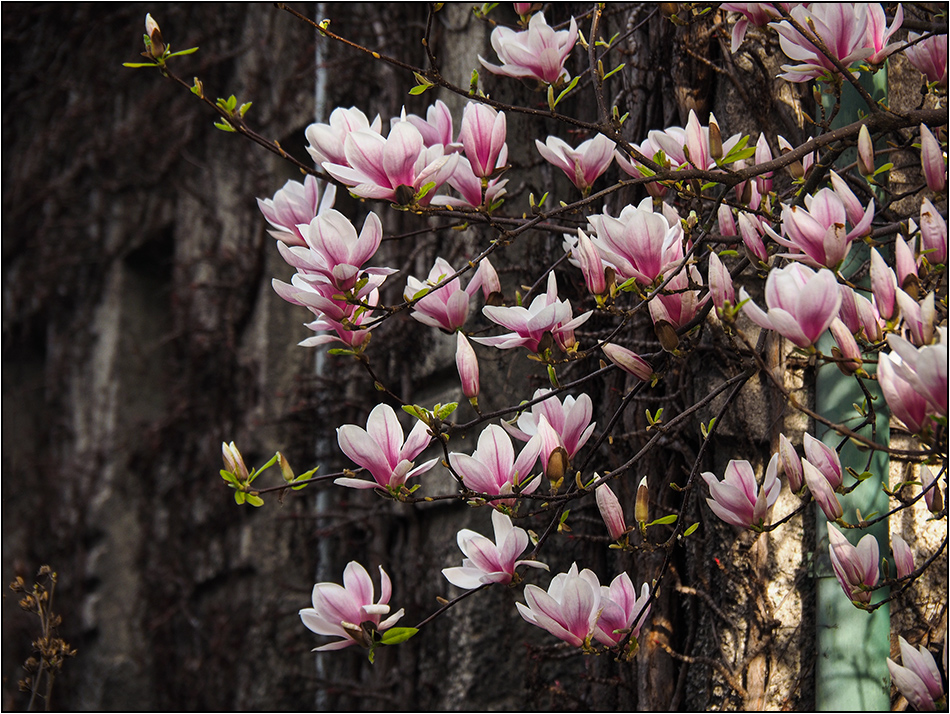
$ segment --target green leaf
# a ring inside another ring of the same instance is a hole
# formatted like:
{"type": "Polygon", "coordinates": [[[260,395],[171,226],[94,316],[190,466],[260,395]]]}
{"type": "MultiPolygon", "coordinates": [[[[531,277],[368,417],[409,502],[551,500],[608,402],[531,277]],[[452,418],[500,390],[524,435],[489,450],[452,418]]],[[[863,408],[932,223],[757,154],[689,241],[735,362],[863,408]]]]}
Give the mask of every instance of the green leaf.
{"type": "Polygon", "coordinates": [[[238,505],[243,505],[246,499],[247,495],[244,491],[236,490],[234,494],[234,499],[238,505]]]}
{"type": "Polygon", "coordinates": [[[409,94],[414,96],[423,94],[425,92],[430,89],[434,85],[428,84],[424,85],[416,85],[409,89],[409,94]]]}
{"type": "Polygon", "coordinates": [[[134,68],[155,67],[161,66],[158,64],[153,62],[139,63],[132,63],[128,62],[123,64],[124,67],[134,68]]]}
{"type": "Polygon", "coordinates": [[[437,418],[443,420],[453,413],[458,406],[458,402],[453,402],[440,407],[436,410],[436,414],[437,418]]]}
{"type": "Polygon", "coordinates": [[[238,111],[238,115],[243,118],[245,114],[250,108],[252,106],[252,102],[247,102],[242,104],[238,111]]]}
{"type": "Polygon", "coordinates": [[[223,131],[230,132],[234,132],[236,131],[232,125],[224,120],[214,123],[215,127],[223,131]]]}
{"type": "Polygon", "coordinates": [[[246,502],[255,507],[261,507],[264,503],[262,498],[254,494],[246,494],[246,502]]]}
{"type": "Polygon", "coordinates": [[[555,108],[559,102],[577,85],[579,78],[578,76],[575,76],[566,88],[562,90],[554,102],[551,108],[555,108]]]}
{"type": "Polygon", "coordinates": [[[419,192],[415,197],[417,201],[422,199],[424,197],[436,186],[436,182],[428,182],[420,188],[419,192]]]}
{"type": "Polygon", "coordinates": [[[222,477],[222,478],[236,486],[240,485],[238,478],[232,473],[223,469],[219,471],[222,477]]]}
{"type": "Polygon", "coordinates": [[[697,530],[700,524],[697,522],[689,526],[685,531],[683,535],[685,537],[687,537],[697,530]]]}
{"type": "Polygon", "coordinates": [[[560,523],[563,524],[565,523],[569,515],[570,511],[571,510],[567,509],[562,514],[559,520],[560,523]]]}
{"type": "Polygon", "coordinates": [[[671,524],[677,520],[677,514],[671,514],[655,520],[647,524],[647,526],[671,524]]]}
{"type": "Polygon", "coordinates": [[[419,300],[430,292],[430,288],[427,287],[420,290],[411,296],[411,300],[414,301],[419,300]]]}
{"type": "Polygon", "coordinates": [[[166,58],[189,55],[194,53],[198,51],[199,47],[194,47],[188,49],[168,54],[166,58]]]}
{"type": "Polygon", "coordinates": [[[328,354],[333,355],[353,355],[357,353],[349,348],[332,348],[328,350],[328,354]]]}
{"type": "Polygon", "coordinates": [[[404,642],[417,634],[419,630],[413,627],[394,627],[383,633],[380,642],[384,645],[395,645],[404,642]]]}
{"type": "Polygon", "coordinates": [[[622,63],[608,73],[604,75],[603,79],[605,80],[625,67],[625,63],[622,63]]]}

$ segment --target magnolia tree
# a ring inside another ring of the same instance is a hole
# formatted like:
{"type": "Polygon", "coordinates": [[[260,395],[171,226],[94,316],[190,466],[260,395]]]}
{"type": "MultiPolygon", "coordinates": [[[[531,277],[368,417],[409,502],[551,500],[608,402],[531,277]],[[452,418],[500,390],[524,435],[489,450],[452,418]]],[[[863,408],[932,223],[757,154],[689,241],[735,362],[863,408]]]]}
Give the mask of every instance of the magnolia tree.
{"type": "MultiPolygon", "coordinates": [[[[607,36],[603,4],[558,25],[549,24],[540,4],[514,3],[517,24],[506,25],[502,8],[476,7],[477,20],[491,23],[492,57],[472,56],[470,84],[461,87],[448,80],[429,40],[443,6],[434,3],[421,41],[428,61],[417,67],[337,35],[330,20],[311,21],[324,44],[362,53],[400,72],[409,94],[432,100],[424,114],[372,115],[360,107],[338,107],[305,131],[313,166],[298,161],[253,130],[246,102],[210,98],[199,78],[187,84],[175,74],[189,50],[173,52],[151,15],[146,20],[145,59],[129,66],[158,68],[217,112],[219,129],[241,135],[293,162],[303,175],[258,204],[281,257],[295,272],[289,282],[274,278],[274,291],[309,321],[302,347],[327,351],[327,366],[355,360],[374,405],[364,421],[335,428],[344,470],[295,472],[281,453],[259,467],[246,464],[236,443],[223,444],[223,478],[238,505],[261,507],[269,495],[314,486],[364,490],[407,510],[453,500],[473,508],[476,527],[458,529],[456,563],[419,578],[444,578],[440,608],[410,627],[385,565],[368,569],[355,551],[338,579],[313,585],[312,602],[298,613],[321,651],[361,647],[373,661],[381,647],[412,647],[462,600],[490,588],[512,588],[525,629],[540,628],[567,650],[627,662],[655,651],[642,640],[661,592],[696,593],[683,584],[675,563],[706,530],[732,534],[748,549],[790,527],[829,557],[843,602],[871,613],[898,597],[928,599],[926,574],[946,561],[947,399],[947,40],[932,16],[907,14],[900,5],[804,3],[662,4],[653,9],[677,25],[715,26],[738,59],[754,39],[781,47],[778,78],[813,101],[796,137],[787,138],[770,127],[737,134],[712,114],[689,109],[682,125],[631,134],[618,84],[625,72],[622,35],[607,36]],[[416,403],[386,371],[388,328],[409,315],[455,352],[458,401],[416,403]],[[720,464],[722,426],[757,388],[779,396],[786,412],[807,418],[806,430],[778,429],[771,437],[771,458],[735,450],[720,464]],[[427,272],[411,276],[381,261],[383,240],[440,232],[447,243],[461,230],[478,235],[463,261],[435,255],[427,272]],[[831,414],[801,396],[801,383],[827,364],[860,395],[846,413],[831,414]],[[869,81],[901,56],[921,89],[916,107],[897,109],[869,91],[869,81]],[[717,345],[720,376],[691,391],[691,402],[656,409],[664,382],[707,369],[711,341],[717,345]],[[591,541],[617,552],[617,570],[605,573],[603,561],[558,566],[579,522],[591,541]],[[643,463],[686,427],[692,429],[684,473],[644,473],[643,463]],[[509,123],[543,119],[549,132],[525,146],[509,146],[509,123]],[[522,245],[539,239],[561,256],[530,273],[522,245]],[[547,165],[552,185],[537,193],[527,190],[524,173],[547,165]],[[893,479],[874,455],[890,454],[909,465],[893,479]],[[500,371],[525,375],[518,390],[497,391],[500,371]],[[863,514],[857,497],[885,493],[885,507],[863,514]],[[362,221],[335,206],[357,206],[344,191],[371,209],[362,221]],[[596,529],[579,516],[589,504],[603,519],[596,529]],[[592,106],[596,119],[578,118],[563,108],[592,106]],[[260,475],[276,465],[283,477],[270,485],[260,475]],[[816,507],[827,520],[827,540],[814,519],[816,507]],[[891,416],[891,439],[876,417],[891,416]],[[614,385],[615,399],[603,401],[604,384],[614,385]],[[636,431],[638,450],[627,456],[631,432],[636,431]],[[395,236],[414,219],[419,229],[395,236]]],[[[897,691],[919,710],[946,706],[946,690],[929,643],[946,658],[945,629],[900,641],[900,658],[885,662],[897,691]]],[[[737,692],[749,686],[747,673],[711,663],[737,692]]],[[[697,659],[663,647],[681,662],[697,659]]],[[[755,653],[740,664],[751,672],[755,653]]]]}

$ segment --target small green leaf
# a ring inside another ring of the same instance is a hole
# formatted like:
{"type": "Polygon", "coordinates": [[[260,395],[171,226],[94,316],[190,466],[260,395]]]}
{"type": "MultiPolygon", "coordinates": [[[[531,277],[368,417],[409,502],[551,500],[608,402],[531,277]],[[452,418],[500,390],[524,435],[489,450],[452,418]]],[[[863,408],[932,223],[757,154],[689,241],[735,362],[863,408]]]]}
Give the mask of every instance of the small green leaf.
{"type": "Polygon", "coordinates": [[[252,102],[247,102],[242,104],[238,111],[238,115],[243,118],[245,114],[250,108],[252,106],[252,102]]]}
{"type": "Polygon", "coordinates": [[[566,88],[560,92],[552,107],[552,109],[557,106],[566,95],[577,85],[579,78],[578,76],[575,76],[566,88]]]}
{"type": "Polygon", "coordinates": [[[604,75],[603,79],[605,80],[625,67],[625,63],[622,63],[608,73],[604,75]]]}
{"type": "Polygon", "coordinates": [[[349,348],[332,348],[328,350],[328,354],[333,355],[353,355],[357,353],[349,348]]]}
{"type": "Polygon", "coordinates": [[[168,54],[166,58],[189,55],[194,53],[198,51],[199,47],[194,47],[188,49],[168,54]]]}
{"type": "Polygon", "coordinates": [[[412,295],[411,300],[414,301],[419,300],[430,292],[430,288],[426,287],[412,295]]]}
{"type": "Polygon", "coordinates": [[[428,84],[425,85],[416,85],[409,89],[409,94],[414,96],[423,94],[434,85],[428,84]]]}
{"type": "Polygon", "coordinates": [[[452,402],[441,407],[436,410],[436,414],[437,418],[443,420],[452,414],[456,410],[458,406],[458,402],[452,402]]]}
{"type": "Polygon", "coordinates": [[[421,187],[418,194],[414,197],[417,201],[422,199],[424,197],[436,186],[436,182],[428,182],[421,187]]]}
{"type": "Polygon", "coordinates": [[[685,537],[687,537],[697,530],[700,524],[697,522],[689,526],[685,531],[683,535],[685,537]]]}
{"type": "Polygon", "coordinates": [[[155,67],[161,66],[158,64],[153,62],[139,63],[132,63],[128,62],[123,64],[124,67],[134,68],[155,67]]]}
{"type": "Polygon", "coordinates": [[[395,645],[406,641],[418,633],[419,629],[411,627],[394,627],[383,633],[380,642],[384,645],[395,645]]]}
{"type": "Polygon", "coordinates": [[[234,132],[236,131],[232,125],[224,120],[214,123],[215,127],[223,131],[230,132],[234,132]]]}
{"type": "Polygon", "coordinates": [[[561,524],[565,523],[569,515],[570,511],[569,509],[568,509],[564,511],[560,517],[559,521],[561,524]]]}
{"type": "Polygon", "coordinates": [[[244,491],[237,490],[234,495],[234,499],[238,505],[243,505],[248,495],[244,491]]]}
{"type": "Polygon", "coordinates": [[[254,494],[246,494],[246,502],[255,507],[261,507],[264,503],[262,498],[254,494]]]}
{"type": "Polygon", "coordinates": [[[671,514],[655,520],[647,524],[647,526],[671,524],[677,520],[677,514],[671,514]]]}

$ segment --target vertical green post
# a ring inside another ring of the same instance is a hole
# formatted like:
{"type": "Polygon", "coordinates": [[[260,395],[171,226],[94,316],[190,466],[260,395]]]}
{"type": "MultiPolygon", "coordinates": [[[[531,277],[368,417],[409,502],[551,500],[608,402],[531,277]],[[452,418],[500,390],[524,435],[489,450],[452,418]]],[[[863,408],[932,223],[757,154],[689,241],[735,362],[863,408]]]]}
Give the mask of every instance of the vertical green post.
{"type": "MultiPolygon", "coordinates": [[[[870,614],[853,606],[834,577],[828,552],[827,522],[820,510],[818,515],[816,571],[817,580],[818,658],[816,665],[816,710],[821,711],[849,710],[886,711],[890,709],[890,681],[886,660],[890,653],[890,630],[889,607],[885,605],[870,614]]],[[[868,471],[875,474],[852,493],[841,497],[845,521],[857,523],[856,508],[866,520],[873,513],[883,513],[888,510],[889,500],[881,485],[888,483],[889,461],[886,453],[876,452],[870,455],[848,442],[840,453],[842,465],[858,472],[868,471]]],[[[857,417],[853,404],[861,404],[866,398],[853,379],[842,375],[835,365],[825,365],[818,370],[816,389],[816,411],[837,423],[852,424],[857,417]]],[[[858,110],[867,111],[867,107],[851,86],[845,82],[841,110],[832,127],[844,125],[859,120],[858,110]]],[[[867,383],[876,399],[874,403],[878,442],[887,443],[889,439],[888,415],[876,382],[867,383]]],[[[868,532],[878,539],[882,555],[888,552],[888,527],[885,521],[870,529],[842,531],[853,545],[868,532]]],[[[886,96],[886,68],[872,76],[862,74],[862,83],[878,101],[886,96]]],[[[854,244],[841,274],[847,275],[869,258],[869,250],[865,245],[854,244]]],[[[827,429],[821,438],[834,449],[840,444],[841,437],[827,429]]],[[[818,345],[823,354],[828,354],[835,341],[827,334],[818,345]]],[[[839,162],[847,165],[855,160],[855,151],[848,151],[839,162]]],[[[887,596],[887,590],[876,592],[873,603],[887,596]]]]}

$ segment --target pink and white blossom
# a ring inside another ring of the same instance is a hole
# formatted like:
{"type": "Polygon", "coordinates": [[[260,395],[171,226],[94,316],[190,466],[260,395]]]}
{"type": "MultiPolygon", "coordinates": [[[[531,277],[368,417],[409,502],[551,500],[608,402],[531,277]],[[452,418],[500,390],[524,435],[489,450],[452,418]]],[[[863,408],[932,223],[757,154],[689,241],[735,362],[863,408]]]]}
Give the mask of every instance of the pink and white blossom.
{"type": "Polygon", "coordinates": [[[708,281],[710,294],[718,313],[722,316],[724,309],[736,305],[736,298],[732,279],[729,271],[715,252],[711,251],[709,256],[708,281]]]}
{"type": "Polygon", "coordinates": [[[806,266],[795,263],[781,269],[773,269],[767,277],[765,295],[768,308],[767,313],[750,300],[744,288],[740,288],[739,301],[746,301],[742,309],[752,321],[763,328],[775,330],[801,348],[811,347],[831,324],[838,312],[841,302],[841,296],[835,276],[831,271],[822,269],[816,273],[806,266]]]}
{"type": "Polygon", "coordinates": [[[594,632],[594,639],[608,647],[617,646],[629,634],[636,639],[650,611],[650,583],[642,583],[639,598],[628,574],[624,572],[614,578],[609,586],[601,586],[601,610],[594,632]]]}
{"type": "Polygon", "coordinates": [[[390,612],[391,582],[386,572],[380,566],[381,588],[379,600],[375,600],[374,586],[371,578],[363,566],[352,560],[344,570],[343,585],[327,582],[315,584],[312,594],[312,607],[301,609],[299,614],[304,625],[317,634],[342,638],[317,648],[313,651],[339,650],[356,644],[368,648],[372,643],[370,631],[382,632],[392,627],[404,614],[403,608],[384,619],[390,612]]]}
{"type": "Polygon", "coordinates": [[[334,483],[352,488],[365,489],[372,488],[397,489],[403,486],[408,479],[428,471],[438,462],[438,458],[429,460],[418,466],[414,466],[414,460],[428,445],[431,439],[425,424],[420,421],[416,422],[408,437],[404,437],[404,433],[393,408],[386,404],[379,404],[370,412],[366,429],[348,424],[337,428],[338,442],[341,450],[353,461],[370,472],[374,481],[345,477],[336,479],[334,483]]]}
{"type": "Polygon", "coordinates": [[[520,32],[501,26],[494,28],[491,37],[491,44],[503,64],[499,66],[488,62],[479,56],[480,63],[492,73],[520,79],[535,79],[546,84],[555,85],[570,79],[569,73],[564,69],[564,65],[577,40],[578,32],[575,20],[571,18],[569,30],[555,31],[548,25],[541,11],[531,16],[527,30],[520,32]]]}
{"type": "MultiPolygon", "coordinates": [[[[539,479],[531,477],[541,449],[541,439],[536,436],[529,440],[516,459],[510,436],[500,427],[493,424],[485,428],[479,436],[476,449],[471,455],[453,452],[449,454],[449,462],[466,487],[473,492],[495,496],[511,494],[516,492],[531,493],[538,487],[539,479]]],[[[495,507],[514,505],[515,499],[491,500],[491,505],[495,507]]]]}
{"type": "Polygon", "coordinates": [[[937,193],[942,192],[946,186],[947,168],[944,158],[944,153],[937,139],[925,124],[920,124],[921,150],[921,161],[922,169],[928,188],[937,193]]]}
{"type": "MultiPolygon", "coordinates": [[[[538,434],[541,421],[543,418],[558,437],[561,445],[565,448],[569,459],[573,458],[589,439],[597,423],[591,421],[593,406],[592,401],[589,395],[583,393],[578,397],[565,395],[562,402],[555,394],[535,404],[519,416],[515,426],[503,422],[505,430],[520,441],[528,441],[538,434]]],[[[550,393],[550,389],[538,389],[532,399],[536,399],[550,393]]]]}
{"type": "Polygon", "coordinates": [[[903,665],[899,665],[887,657],[888,668],[893,683],[901,693],[918,711],[935,711],[937,702],[945,698],[941,676],[934,657],[922,643],[916,650],[900,635],[899,643],[903,665]]]}
{"type": "Polygon", "coordinates": [[[495,583],[510,584],[515,576],[515,569],[521,565],[548,570],[548,565],[531,559],[518,560],[519,556],[528,548],[530,541],[527,532],[522,528],[513,526],[511,518],[497,510],[492,510],[492,521],[495,538],[494,542],[485,536],[465,528],[457,533],[457,544],[465,556],[461,566],[442,569],[443,576],[451,583],[459,588],[471,590],[486,584],[495,583]]]}
{"type": "Polygon", "coordinates": [[[710,508],[721,520],[741,528],[754,528],[763,526],[770,510],[780,496],[781,484],[777,477],[778,455],[773,455],[766,470],[765,477],[761,488],[757,485],[754,472],[750,463],[744,460],[731,460],[727,466],[723,480],[719,481],[715,474],[705,471],[702,476],[709,488],[711,497],[706,499],[710,508]]]}
{"type": "Polygon", "coordinates": [[[890,27],[886,23],[886,16],[883,8],[880,3],[868,3],[868,20],[866,42],[866,46],[874,51],[867,59],[868,63],[872,65],[881,65],[887,57],[902,46],[902,42],[889,43],[890,39],[903,23],[903,6],[899,4],[890,27]]]}
{"type": "Polygon", "coordinates": [[[909,576],[915,569],[914,558],[910,547],[903,539],[900,535],[894,534],[891,539],[892,550],[897,576],[899,579],[909,576]]]}
{"type": "Polygon", "coordinates": [[[865,535],[855,548],[834,524],[828,523],[829,551],[833,569],[841,587],[851,601],[869,605],[872,596],[870,589],[878,583],[880,577],[879,556],[879,547],[876,538],[870,534],[865,535]]]}
{"type": "Polygon", "coordinates": [[[601,348],[610,361],[629,374],[634,376],[641,381],[649,381],[652,379],[654,372],[651,365],[641,357],[627,348],[611,343],[603,343],[601,348]]]}
{"type": "Polygon", "coordinates": [[[655,325],[665,322],[677,329],[684,326],[694,319],[701,309],[710,298],[709,292],[698,289],[688,289],[691,285],[703,288],[702,276],[694,265],[690,265],[684,270],[680,270],[670,279],[665,288],[649,301],[649,309],[651,317],[655,325]]]}
{"type": "Polygon", "coordinates": [[[780,474],[784,473],[788,481],[790,490],[794,493],[798,494],[802,491],[804,484],[804,476],[802,462],[794,447],[784,434],[780,434],[778,470],[780,474]]]}
{"type": "MultiPolygon", "coordinates": [[[[414,126],[422,136],[424,145],[428,147],[439,145],[443,146],[447,154],[458,150],[462,147],[453,141],[454,128],[452,115],[447,105],[439,99],[434,104],[428,107],[425,119],[412,114],[406,116],[405,120],[414,126]]],[[[397,117],[392,120],[393,124],[401,119],[397,117]]]]}
{"type": "Polygon", "coordinates": [[[490,177],[497,169],[506,165],[508,151],[506,141],[506,118],[504,113],[479,102],[471,102],[465,107],[459,137],[474,174],[480,178],[490,177]]]}
{"type": "Polygon", "coordinates": [[[268,231],[275,239],[292,246],[306,246],[306,241],[298,227],[302,224],[307,225],[318,215],[332,208],[336,194],[336,187],[328,183],[321,200],[320,189],[316,177],[308,174],[303,184],[289,179],[282,189],[277,192],[272,199],[257,199],[259,208],[267,221],[275,228],[268,231]]]}
{"type": "Polygon", "coordinates": [[[494,337],[477,337],[471,338],[479,343],[503,349],[510,349],[522,346],[537,354],[545,334],[549,333],[559,348],[564,351],[571,349],[576,343],[573,330],[588,320],[592,313],[591,311],[574,318],[570,301],[558,301],[556,277],[552,271],[549,275],[546,293],[535,297],[528,307],[516,306],[511,307],[491,306],[484,306],[482,312],[489,320],[514,331],[503,335],[494,337]]]}
{"type": "Polygon", "coordinates": [[[892,351],[890,360],[894,368],[905,382],[919,395],[926,400],[932,409],[943,417],[948,415],[948,358],[947,327],[939,327],[938,332],[940,339],[937,343],[916,347],[906,340],[896,335],[889,335],[887,341],[892,351]]]}
{"type": "Polygon", "coordinates": [[[917,33],[911,31],[908,35],[908,47],[905,54],[913,66],[923,73],[929,83],[937,82],[942,87],[947,87],[948,57],[948,35],[933,35],[920,42],[915,42],[922,36],[917,33]]]}
{"type": "Polygon", "coordinates": [[[627,205],[616,219],[606,213],[592,215],[587,218],[597,234],[591,236],[591,241],[604,260],[615,268],[618,277],[624,280],[633,278],[644,285],[651,285],[662,275],[680,263],[683,258],[683,228],[678,216],[672,210],[665,207],[662,211],[654,211],[652,200],[648,197],[635,206],[627,205]]]}
{"type": "Polygon", "coordinates": [[[466,398],[477,401],[477,397],[479,393],[479,368],[477,358],[473,348],[463,333],[458,331],[457,335],[456,363],[459,374],[463,392],[466,398]]]}
{"type": "Polygon", "coordinates": [[[921,252],[928,262],[932,265],[947,263],[947,243],[948,233],[946,221],[928,198],[924,198],[921,204],[920,217],[921,252]]]}
{"type": "Polygon", "coordinates": [[[842,518],[843,510],[833,488],[820,470],[813,465],[806,459],[802,459],[803,477],[809,491],[830,522],[842,518]]]}
{"type": "MultiPolygon", "coordinates": [[[[409,204],[418,197],[423,186],[432,183],[435,191],[453,175],[459,159],[458,154],[446,154],[442,144],[426,147],[420,131],[407,120],[395,122],[386,138],[373,130],[362,129],[350,132],[344,140],[345,163],[324,162],[323,167],[334,178],[351,187],[351,192],[359,197],[386,200],[401,204],[409,204]]],[[[420,201],[427,203],[434,194],[430,191],[420,201]]]]}
{"type": "Polygon", "coordinates": [[[478,272],[465,289],[461,289],[461,283],[458,277],[446,280],[450,276],[454,275],[456,271],[445,259],[438,257],[424,282],[412,276],[408,276],[404,296],[405,300],[411,300],[422,291],[429,290],[426,294],[415,302],[412,308],[412,317],[421,323],[447,331],[452,333],[464,325],[468,315],[470,296],[479,289],[481,281],[478,272]]]}
{"type": "Polygon", "coordinates": [[[595,496],[598,509],[612,541],[617,541],[627,533],[627,528],[624,517],[623,509],[617,497],[606,483],[601,483],[595,490],[595,496]]]}
{"type": "Polygon", "coordinates": [[[739,3],[721,3],[719,8],[723,11],[738,13],[742,15],[741,19],[737,20],[733,26],[730,51],[734,54],[743,42],[749,24],[759,27],[763,27],[767,25],[773,20],[780,17],[780,12],[772,5],[778,5],[787,11],[791,3],[769,3],[741,2],[739,3]]]}
{"type": "Polygon", "coordinates": [[[535,140],[537,149],[544,159],[564,172],[571,181],[584,195],[588,194],[594,182],[606,171],[613,159],[615,143],[603,134],[599,134],[583,142],[575,149],[557,136],[549,136],[543,144],[540,140],[535,140]]]}
{"type": "Polygon", "coordinates": [[[807,433],[804,436],[804,444],[805,458],[821,473],[823,477],[835,491],[839,491],[843,485],[843,471],[839,456],[836,451],[819,440],[807,433]]]}
{"type": "Polygon", "coordinates": [[[921,433],[929,424],[928,415],[931,409],[926,398],[918,393],[896,368],[890,354],[882,353],[879,358],[877,374],[880,387],[891,413],[905,425],[911,433],[921,433]]]}
{"type": "Polygon", "coordinates": [[[595,632],[595,625],[601,612],[601,586],[598,578],[592,571],[585,569],[579,572],[575,562],[567,573],[559,573],[553,579],[547,591],[533,585],[526,585],[524,593],[527,605],[516,603],[519,612],[526,621],[543,629],[575,647],[587,646],[595,632]]]}
{"type": "Polygon", "coordinates": [[[381,132],[382,122],[378,114],[371,124],[363,112],[355,107],[347,109],[343,108],[334,109],[330,116],[328,124],[322,123],[316,123],[309,125],[305,133],[309,143],[307,151],[319,166],[326,162],[347,165],[344,147],[346,137],[352,132],[360,130],[368,130],[377,133],[381,132]]]}
{"type": "Polygon", "coordinates": [[[812,3],[794,6],[788,12],[808,34],[803,35],[786,20],[770,24],[779,33],[781,49],[791,59],[802,64],[781,66],[785,74],[778,75],[790,82],[803,82],[820,77],[828,73],[834,74],[838,72],[834,64],[814,43],[817,36],[831,55],[847,68],[854,62],[871,56],[875,51],[865,46],[868,23],[867,3],[812,3]]]}

